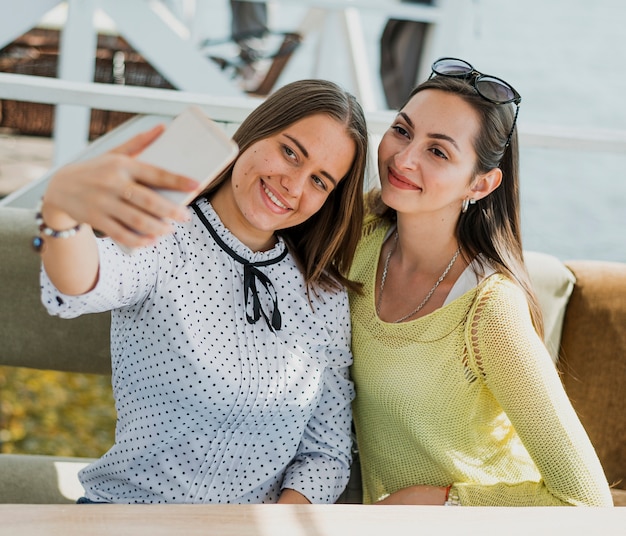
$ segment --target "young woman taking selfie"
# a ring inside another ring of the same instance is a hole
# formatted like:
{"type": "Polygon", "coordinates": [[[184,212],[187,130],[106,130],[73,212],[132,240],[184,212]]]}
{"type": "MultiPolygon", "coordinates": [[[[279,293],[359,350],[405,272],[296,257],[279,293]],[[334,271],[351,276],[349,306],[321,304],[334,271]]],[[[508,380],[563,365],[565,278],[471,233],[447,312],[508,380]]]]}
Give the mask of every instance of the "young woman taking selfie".
{"type": "Polygon", "coordinates": [[[79,473],[86,495],[80,502],[139,503],[213,503],[334,502],[345,487],[349,475],[351,439],[350,325],[345,273],[352,259],[360,233],[364,168],[367,156],[367,133],[362,111],[355,99],[333,83],[307,79],[282,87],[250,114],[233,137],[241,151],[231,166],[189,207],[180,208],[155,192],[152,187],[193,191],[194,182],[155,168],[132,158],[160,134],[158,130],[142,134],[109,154],[63,168],[51,179],[38,216],[43,240],[42,300],[51,314],[69,317],[105,310],[112,310],[111,345],[114,393],[118,417],[115,443],[106,454],[79,473]],[[123,252],[116,242],[136,249],[131,256],[123,252]],[[108,238],[96,238],[93,229],[103,232],[108,238]]]}

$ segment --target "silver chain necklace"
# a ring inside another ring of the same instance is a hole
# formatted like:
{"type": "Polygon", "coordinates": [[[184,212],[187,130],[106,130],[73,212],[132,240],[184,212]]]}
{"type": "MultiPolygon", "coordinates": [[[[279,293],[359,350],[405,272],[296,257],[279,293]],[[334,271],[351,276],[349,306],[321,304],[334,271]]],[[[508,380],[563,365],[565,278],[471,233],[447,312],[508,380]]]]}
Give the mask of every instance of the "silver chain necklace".
{"type": "MultiPolygon", "coordinates": [[[[400,323],[414,315],[424,307],[440,284],[445,278],[454,264],[460,252],[460,247],[458,247],[451,260],[444,271],[435,284],[420,304],[411,312],[397,320],[393,321],[393,323],[400,323]]],[[[394,235],[394,243],[386,258],[382,275],[378,299],[376,305],[376,312],[379,317],[380,315],[380,308],[390,260],[391,256],[395,251],[397,246],[399,236],[397,229],[394,235]]]]}

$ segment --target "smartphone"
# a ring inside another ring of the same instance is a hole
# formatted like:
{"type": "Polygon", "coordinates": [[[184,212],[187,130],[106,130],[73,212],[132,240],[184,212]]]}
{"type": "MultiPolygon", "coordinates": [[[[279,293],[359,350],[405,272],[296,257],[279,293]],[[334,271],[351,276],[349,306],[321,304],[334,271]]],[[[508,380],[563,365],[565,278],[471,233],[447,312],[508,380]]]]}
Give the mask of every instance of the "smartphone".
{"type": "Polygon", "coordinates": [[[213,121],[198,107],[190,106],[172,120],[163,133],[149,146],[136,157],[139,160],[194,179],[199,182],[199,188],[190,192],[185,192],[162,189],[156,189],[160,194],[181,205],[187,205],[217,177],[238,154],[238,146],[219,125],[213,121]]]}
{"type": "MultiPolygon", "coordinates": [[[[138,160],[196,180],[200,184],[196,190],[183,192],[165,189],[154,189],[163,196],[181,205],[187,205],[214,180],[236,157],[239,150],[237,145],[218,124],[213,121],[198,107],[190,106],[172,120],[161,135],[137,156],[138,160]]],[[[128,254],[132,254],[135,249],[118,243],[119,247],[128,254]]]]}

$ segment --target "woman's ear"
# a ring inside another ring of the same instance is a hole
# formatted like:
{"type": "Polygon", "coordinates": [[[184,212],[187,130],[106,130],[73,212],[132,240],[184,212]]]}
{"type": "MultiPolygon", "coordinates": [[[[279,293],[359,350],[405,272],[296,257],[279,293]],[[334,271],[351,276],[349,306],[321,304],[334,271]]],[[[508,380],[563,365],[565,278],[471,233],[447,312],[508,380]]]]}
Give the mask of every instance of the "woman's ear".
{"type": "Polygon", "coordinates": [[[502,172],[500,168],[494,168],[487,173],[478,176],[470,188],[473,194],[473,198],[477,200],[484,198],[497,188],[501,184],[502,178],[502,172]]]}

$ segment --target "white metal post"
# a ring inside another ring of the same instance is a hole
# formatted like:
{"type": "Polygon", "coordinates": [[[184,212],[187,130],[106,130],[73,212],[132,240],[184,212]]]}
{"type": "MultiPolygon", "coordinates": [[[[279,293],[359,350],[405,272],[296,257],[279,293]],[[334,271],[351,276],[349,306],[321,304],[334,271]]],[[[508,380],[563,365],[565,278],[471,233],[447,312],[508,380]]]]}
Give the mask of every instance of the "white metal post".
{"type": "Polygon", "coordinates": [[[34,26],[50,11],[59,4],[63,0],[30,0],[27,2],[17,2],[14,0],[0,0],[0,42],[0,47],[4,47],[18,37],[29,30],[34,26]]]}
{"type": "Polygon", "coordinates": [[[187,35],[179,35],[159,14],[157,3],[152,0],[99,0],[100,7],[113,19],[118,30],[138,52],[167,79],[180,90],[206,92],[215,95],[230,95],[243,94],[240,90],[228,80],[215,64],[203,56],[189,37],[188,28],[187,35]]]}
{"type": "MultiPolygon", "coordinates": [[[[94,0],[68,0],[67,20],[61,32],[58,69],[58,79],[82,82],[94,82],[95,60],[97,45],[97,33],[93,22],[95,11],[94,0]]],[[[55,151],[54,160],[57,165],[68,161],[88,143],[91,108],[65,104],[56,106],[54,126],[55,151]]]]}

